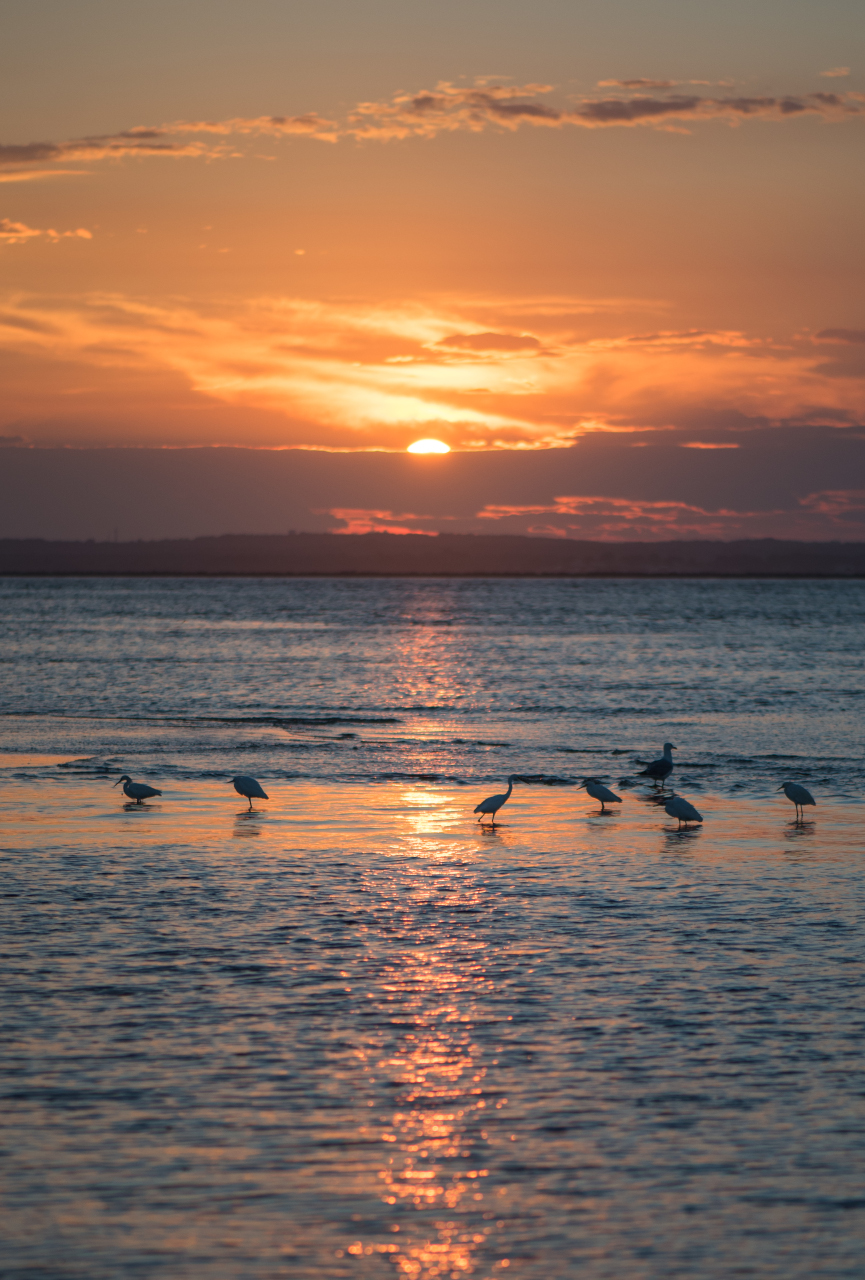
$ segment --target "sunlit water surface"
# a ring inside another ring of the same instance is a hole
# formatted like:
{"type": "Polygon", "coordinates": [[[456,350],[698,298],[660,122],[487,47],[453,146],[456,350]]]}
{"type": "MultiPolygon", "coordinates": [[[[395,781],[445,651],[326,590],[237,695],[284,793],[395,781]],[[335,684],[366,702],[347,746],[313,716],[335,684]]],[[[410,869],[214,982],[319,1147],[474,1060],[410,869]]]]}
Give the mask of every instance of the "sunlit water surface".
{"type": "Polygon", "coordinates": [[[0,582],[4,973],[4,1276],[257,1280],[273,1277],[467,1278],[860,1277],[865,1223],[863,949],[862,583],[44,580],[0,582]],[[705,825],[680,833],[637,773],[668,738],[679,747],[674,783],[704,813],[705,825]],[[479,831],[471,809],[512,771],[524,774],[494,831],[479,831]],[[270,796],[250,814],[224,779],[240,771],[258,776],[270,796]],[[807,783],[819,800],[801,825],[777,787],[787,777],[807,783]],[[113,784],[123,771],[164,791],[148,806],[128,806],[113,784]],[[625,798],[608,817],[574,783],[595,773],[625,798]]]}

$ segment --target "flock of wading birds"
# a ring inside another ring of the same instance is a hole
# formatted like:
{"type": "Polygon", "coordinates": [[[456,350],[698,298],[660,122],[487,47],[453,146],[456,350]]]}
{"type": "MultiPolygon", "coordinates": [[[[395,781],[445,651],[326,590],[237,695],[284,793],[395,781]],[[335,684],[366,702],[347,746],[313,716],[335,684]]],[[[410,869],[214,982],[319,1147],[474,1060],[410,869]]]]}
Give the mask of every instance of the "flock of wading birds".
{"type": "MultiPolygon", "coordinates": [[[[673,792],[666,798],[664,809],[669,816],[678,820],[680,829],[690,823],[703,823],[703,817],[690,802],[673,792]]],[[[678,748],[669,742],[664,744],[662,756],[648,764],[638,776],[648,777],[662,787],[674,767],[672,752],[678,748]]],[[[520,775],[509,775],[507,792],[490,796],[479,803],[473,812],[480,815],[477,822],[482,823],[485,816],[489,815],[490,821],[487,826],[495,827],[495,816],[510,797],[514,782],[522,780],[520,775]]],[[[779,788],[796,807],[796,821],[804,821],[804,806],[815,806],[816,802],[810,792],[798,783],[786,781],[779,788]]],[[[585,777],[581,784],[590,796],[601,803],[601,813],[606,813],[606,803],[621,803],[621,798],[595,777],[585,777]]],[[[162,792],[146,784],[135,782],[124,773],[113,786],[123,783],[123,794],[138,804],[153,796],[160,796],[162,792]]],[[[248,800],[251,813],[253,798],[268,799],[258,780],[250,776],[241,775],[230,779],[236,792],[248,800]]]]}

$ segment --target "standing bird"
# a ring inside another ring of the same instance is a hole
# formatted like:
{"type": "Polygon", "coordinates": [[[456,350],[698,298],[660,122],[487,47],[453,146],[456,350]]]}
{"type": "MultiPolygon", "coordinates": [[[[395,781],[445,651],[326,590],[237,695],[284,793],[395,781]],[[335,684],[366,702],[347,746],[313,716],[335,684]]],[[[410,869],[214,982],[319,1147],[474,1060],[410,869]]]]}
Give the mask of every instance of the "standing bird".
{"type": "Polygon", "coordinates": [[[155,796],[162,796],[161,790],[155,789],[146,784],[133,782],[128,775],[122,775],[114,785],[115,787],[123,782],[123,792],[129,799],[134,800],[137,804],[141,804],[143,800],[155,796]]]}
{"type": "Polygon", "coordinates": [[[804,820],[804,812],[803,807],[807,805],[816,806],[816,802],[810,792],[803,786],[797,783],[787,781],[776,790],[784,792],[786,796],[796,807],[796,821],[804,820]]]}
{"type": "Polygon", "coordinates": [[[491,825],[495,826],[495,816],[498,811],[510,797],[514,781],[518,775],[509,775],[508,780],[508,789],[506,793],[498,794],[489,797],[484,800],[472,811],[481,815],[477,822],[481,823],[485,814],[491,814],[491,825]]]}
{"type": "Polygon", "coordinates": [[[605,802],[611,802],[622,803],[621,798],[601,783],[599,779],[595,777],[588,777],[583,780],[581,786],[584,786],[589,796],[601,802],[601,814],[606,813],[605,806],[605,802]]]}
{"type": "Polygon", "coordinates": [[[665,812],[670,816],[678,819],[680,831],[683,823],[693,822],[702,823],[703,819],[697,810],[685,799],[673,793],[665,803],[665,812]]]}
{"type": "Polygon", "coordinates": [[[269,799],[259,783],[254,777],[242,775],[230,779],[234,786],[236,792],[240,795],[249,800],[249,811],[252,811],[252,797],[258,798],[269,799]]]}
{"type": "Polygon", "coordinates": [[[663,744],[663,756],[651,762],[642,770],[638,776],[649,776],[657,783],[663,783],[672,771],[674,766],[671,753],[678,748],[668,742],[663,744]]]}

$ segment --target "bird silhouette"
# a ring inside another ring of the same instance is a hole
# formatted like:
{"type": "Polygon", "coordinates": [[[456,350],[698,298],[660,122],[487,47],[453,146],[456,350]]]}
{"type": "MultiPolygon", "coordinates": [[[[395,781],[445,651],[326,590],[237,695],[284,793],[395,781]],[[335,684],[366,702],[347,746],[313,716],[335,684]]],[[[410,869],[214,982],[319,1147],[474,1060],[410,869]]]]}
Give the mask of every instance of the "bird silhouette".
{"type": "Polygon", "coordinates": [[[670,816],[678,819],[680,830],[683,823],[693,822],[702,823],[703,819],[695,807],[682,797],[673,793],[667,800],[665,804],[665,812],[670,816]]]}
{"type": "Polygon", "coordinates": [[[605,808],[605,802],[612,802],[621,803],[621,798],[614,793],[608,788],[596,777],[589,777],[584,779],[581,785],[585,788],[589,796],[601,802],[601,813],[607,812],[605,808]]]}
{"type": "Polygon", "coordinates": [[[491,814],[491,826],[495,826],[495,816],[498,811],[510,797],[516,775],[509,775],[508,780],[508,789],[506,793],[497,794],[489,797],[480,802],[473,812],[481,814],[477,822],[482,823],[483,815],[491,814]]]}
{"type": "Polygon", "coordinates": [[[133,782],[129,775],[122,775],[114,785],[114,787],[123,782],[123,792],[129,799],[134,800],[137,804],[141,804],[143,800],[155,796],[162,796],[161,790],[153,788],[146,784],[133,782]]]}
{"type": "Polygon", "coordinates": [[[777,790],[784,792],[786,796],[796,807],[796,821],[804,821],[804,812],[803,807],[807,805],[816,806],[816,802],[810,792],[803,786],[797,783],[788,781],[783,783],[777,790]]]}
{"type": "Polygon", "coordinates": [[[674,766],[671,753],[678,748],[668,742],[663,744],[663,753],[661,757],[651,762],[642,770],[638,776],[647,776],[662,784],[672,771],[674,766]]]}
{"type": "Polygon", "coordinates": [[[229,779],[234,786],[236,792],[240,795],[249,800],[249,811],[252,811],[252,797],[258,798],[270,799],[263,790],[258,780],[250,776],[240,775],[229,779]]]}

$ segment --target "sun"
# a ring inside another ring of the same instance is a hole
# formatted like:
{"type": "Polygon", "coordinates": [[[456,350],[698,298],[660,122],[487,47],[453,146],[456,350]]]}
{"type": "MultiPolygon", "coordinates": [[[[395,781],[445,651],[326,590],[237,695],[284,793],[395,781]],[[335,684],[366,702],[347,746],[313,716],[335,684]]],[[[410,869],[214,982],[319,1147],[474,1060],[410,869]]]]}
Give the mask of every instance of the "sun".
{"type": "Polygon", "coordinates": [[[409,445],[406,451],[416,454],[446,454],[450,452],[450,448],[447,444],[436,439],[426,438],[415,441],[409,445]]]}

